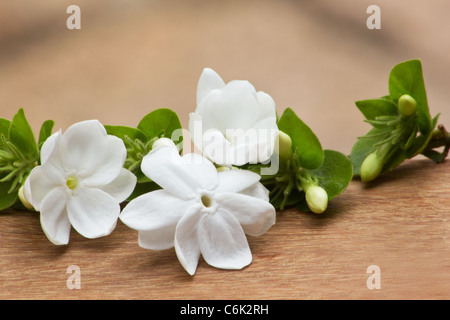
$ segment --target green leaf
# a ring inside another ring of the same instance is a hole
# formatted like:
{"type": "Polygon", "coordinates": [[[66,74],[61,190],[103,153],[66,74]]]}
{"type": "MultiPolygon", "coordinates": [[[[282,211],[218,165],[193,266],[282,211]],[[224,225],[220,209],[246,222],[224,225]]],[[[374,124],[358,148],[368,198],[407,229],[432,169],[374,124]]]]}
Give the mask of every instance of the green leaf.
{"type": "Polygon", "coordinates": [[[136,186],[133,192],[126,201],[130,201],[141,195],[145,194],[149,192],[161,189],[161,187],[159,185],[152,181],[147,181],[149,182],[135,184],[137,185],[136,186]]]}
{"type": "Polygon", "coordinates": [[[9,133],[9,140],[27,159],[32,160],[37,160],[38,156],[38,147],[32,130],[25,116],[23,109],[20,109],[13,118],[10,126],[9,133]]]}
{"type": "Polygon", "coordinates": [[[11,188],[13,181],[8,181],[4,182],[0,182],[0,210],[3,210],[12,206],[17,200],[18,199],[17,192],[8,193],[8,192],[11,188]]]}
{"type": "Polygon", "coordinates": [[[0,118],[0,135],[2,134],[6,137],[8,137],[11,121],[6,119],[0,118]]]}
{"type": "Polygon", "coordinates": [[[417,104],[417,122],[419,130],[422,134],[427,135],[432,129],[432,122],[428,106],[427,97],[423,78],[422,65],[420,60],[409,60],[395,66],[391,71],[389,78],[389,90],[391,98],[397,103],[400,96],[404,94],[408,94],[416,100],[417,104]]]}
{"type": "Polygon", "coordinates": [[[353,168],[354,175],[360,175],[360,171],[361,165],[364,160],[367,156],[369,154],[374,150],[374,144],[375,144],[382,140],[388,135],[389,135],[389,131],[383,130],[379,128],[374,127],[364,136],[358,139],[352,148],[350,156],[353,168]]]}
{"type": "Polygon", "coordinates": [[[358,108],[367,120],[376,120],[377,117],[384,116],[394,116],[398,115],[398,109],[396,105],[392,101],[387,99],[382,98],[380,99],[372,99],[357,101],[355,103],[358,108]]]}
{"type": "Polygon", "coordinates": [[[324,154],[320,142],[317,137],[313,132],[295,113],[291,108],[287,108],[283,113],[278,122],[278,129],[290,136],[292,143],[292,151],[297,154],[301,166],[306,169],[315,169],[321,166],[324,158],[324,154]]]}
{"type": "Polygon", "coordinates": [[[139,129],[125,126],[118,126],[106,125],[104,126],[108,134],[113,135],[123,140],[126,146],[128,147],[127,145],[127,141],[126,136],[132,140],[139,140],[143,142],[147,142],[148,139],[145,133],[139,129]]]}
{"type": "Polygon", "coordinates": [[[353,175],[352,164],[349,158],[342,153],[332,150],[324,150],[324,160],[321,166],[317,169],[313,170],[308,170],[310,174],[318,179],[320,186],[325,189],[328,195],[328,199],[330,200],[341,194],[345,190],[352,179],[353,175]]]}
{"type": "Polygon", "coordinates": [[[161,108],[151,112],[141,119],[137,127],[139,129],[146,134],[149,139],[156,137],[160,138],[161,137],[173,138],[174,142],[182,142],[182,135],[180,130],[180,137],[172,137],[173,132],[178,129],[182,129],[181,123],[179,119],[177,114],[173,110],[165,108],[161,108]]]}
{"type": "Polygon", "coordinates": [[[43,144],[52,134],[52,130],[54,126],[55,122],[52,120],[48,120],[44,122],[41,127],[38,142],[38,146],[39,150],[40,150],[43,144]]]}

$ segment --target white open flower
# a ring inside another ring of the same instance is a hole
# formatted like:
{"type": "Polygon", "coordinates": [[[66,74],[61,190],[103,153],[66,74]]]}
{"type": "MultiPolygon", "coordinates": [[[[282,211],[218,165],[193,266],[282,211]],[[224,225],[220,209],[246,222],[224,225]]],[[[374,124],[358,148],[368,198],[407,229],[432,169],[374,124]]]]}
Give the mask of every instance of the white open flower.
{"type": "Polygon", "coordinates": [[[126,149],[122,140],[114,136],[108,135],[102,124],[96,120],[90,120],[77,123],[68,128],[63,135],[60,130],[48,138],[43,145],[41,151],[41,165],[34,168],[24,185],[24,195],[26,199],[40,214],[41,223],[43,230],[51,242],[58,245],[67,244],[69,240],[71,226],[86,238],[95,238],[108,235],[114,230],[120,211],[120,203],[127,199],[133,191],[136,184],[136,177],[129,171],[123,168],[126,157],[126,149]]]}
{"type": "Polygon", "coordinates": [[[198,82],[197,95],[197,107],[195,112],[190,114],[189,129],[195,146],[210,160],[220,165],[243,165],[247,163],[260,163],[269,160],[274,151],[278,130],[276,123],[276,111],[275,104],[271,96],[261,91],[257,92],[250,82],[242,80],[233,80],[226,84],[216,72],[209,68],[205,68],[198,82]]]}
{"type": "Polygon", "coordinates": [[[162,189],[145,194],[134,199],[123,209],[120,218],[127,226],[139,231],[138,240],[140,246],[152,250],[161,250],[175,247],[178,259],[189,274],[194,275],[201,254],[206,262],[214,267],[228,269],[240,269],[251,263],[252,257],[245,234],[256,236],[263,234],[275,223],[275,210],[269,202],[267,189],[259,182],[260,175],[244,170],[226,170],[218,173],[215,167],[210,161],[198,154],[193,153],[181,156],[175,147],[162,146],[153,150],[143,159],[141,168],[146,175],[162,187],[162,189]]]}

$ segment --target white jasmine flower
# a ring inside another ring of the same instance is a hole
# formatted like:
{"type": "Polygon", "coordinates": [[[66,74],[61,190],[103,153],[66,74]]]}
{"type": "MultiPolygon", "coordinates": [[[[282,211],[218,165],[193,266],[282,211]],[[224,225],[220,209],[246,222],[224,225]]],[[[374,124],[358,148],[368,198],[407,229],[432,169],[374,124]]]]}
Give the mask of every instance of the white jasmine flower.
{"type": "Polygon", "coordinates": [[[110,234],[115,227],[120,211],[120,203],[127,199],[134,189],[136,182],[136,177],[129,171],[123,168],[126,157],[126,149],[122,140],[114,136],[108,135],[102,124],[96,120],[91,120],[77,123],[68,128],[64,134],[60,130],[48,138],[43,145],[41,151],[41,165],[33,169],[24,186],[24,195],[26,199],[40,213],[40,219],[43,230],[51,242],[58,245],[67,244],[69,240],[71,226],[86,238],[96,238],[110,234]]]}
{"type": "Polygon", "coordinates": [[[208,158],[215,163],[221,165],[243,165],[247,163],[261,163],[269,160],[273,153],[278,132],[276,121],[276,110],[274,101],[269,95],[261,91],[257,92],[251,83],[241,80],[234,80],[226,84],[216,72],[209,68],[205,68],[198,82],[197,95],[197,107],[195,112],[190,114],[189,129],[195,146],[208,158]]]}
{"type": "Polygon", "coordinates": [[[190,275],[195,273],[200,255],[202,255],[206,262],[214,267],[228,269],[240,269],[251,263],[252,257],[245,234],[256,236],[263,234],[275,223],[275,210],[268,200],[268,191],[259,182],[260,176],[252,172],[243,170],[229,170],[218,172],[210,161],[195,153],[180,156],[176,148],[164,146],[154,149],[143,159],[141,168],[144,173],[163,188],[140,196],[131,201],[122,211],[120,218],[126,225],[138,231],[138,241],[140,246],[152,250],[161,250],[174,247],[179,261],[190,275]]]}

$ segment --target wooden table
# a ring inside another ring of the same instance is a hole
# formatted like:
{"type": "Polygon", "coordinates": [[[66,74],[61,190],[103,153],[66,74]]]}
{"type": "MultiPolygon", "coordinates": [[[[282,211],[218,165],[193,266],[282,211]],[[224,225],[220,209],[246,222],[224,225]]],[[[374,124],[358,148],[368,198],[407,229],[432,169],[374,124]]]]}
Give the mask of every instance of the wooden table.
{"type": "Polygon", "coordinates": [[[259,237],[248,237],[253,256],[253,263],[241,271],[230,271],[213,268],[201,260],[195,276],[189,276],[178,262],[174,250],[151,251],[140,248],[137,243],[137,232],[128,228],[120,222],[111,235],[100,239],[88,240],[73,231],[68,246],[55,246],[49,242],[41,229],[38,212],[0,212],[0,299],[251,299],[289,300],[312,299],[450,299],[450,244],[449,240],[450,196],[450,164],[448,160],[438,165],[426,159],[410,160],[368,187],[355,179],[341,196],[331,201],[328,211],[321,215],[307,214],[291,209],[278,213],[277,222],[267,233],[259,237]],[[81,289],[69,289],[66,282],[73,273],[67,273],[68,266],[79,266],[81,289]],[[369,289],[366,280],[379,274],[380,288],[369,289]],[[369,266],[379,266],[379,273],[367,273],[369,266]]]}

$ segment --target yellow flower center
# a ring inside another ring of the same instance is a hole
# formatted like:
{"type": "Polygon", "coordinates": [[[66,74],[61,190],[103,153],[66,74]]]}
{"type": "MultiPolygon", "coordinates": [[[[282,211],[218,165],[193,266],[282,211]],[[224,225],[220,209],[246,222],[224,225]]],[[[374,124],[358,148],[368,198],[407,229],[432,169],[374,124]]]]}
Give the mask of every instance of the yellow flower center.
{"type": "Polygon", "coordinates": [[[212,199],[207,195],[205,194],[201,196],[201,200],[203,205],[208,208],[209,207],[212,205],[212,199]]]}
{"type": "Polygon", "coordinates": [[[69,176],[67,179],[66,184],[69,189],[74,190],[78,185],[78,179],[74,176],[69,176]]]}

